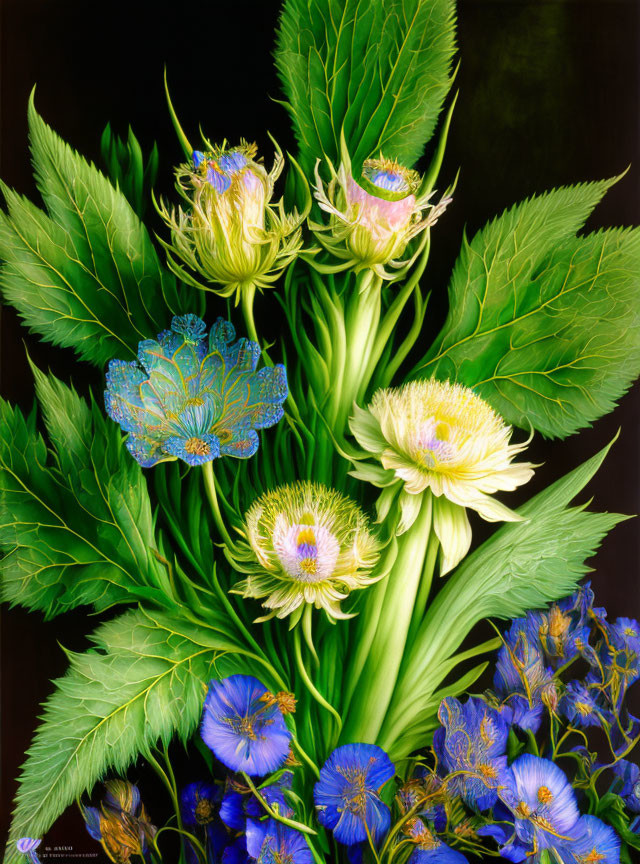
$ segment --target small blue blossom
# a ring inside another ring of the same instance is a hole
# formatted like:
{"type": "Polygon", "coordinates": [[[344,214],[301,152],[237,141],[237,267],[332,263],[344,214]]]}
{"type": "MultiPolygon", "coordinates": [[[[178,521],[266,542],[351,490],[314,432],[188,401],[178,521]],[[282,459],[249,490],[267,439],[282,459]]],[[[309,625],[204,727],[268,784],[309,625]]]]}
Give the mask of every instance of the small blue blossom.
{"type": "Polygon", "coordinates": [[[623,798],[628,809],[634,813],[640,813],[640,766],[625,759],[620,759],[613,767],[613,772],[616,777],[616,783],[615,788],[619,795],[623,798]]]}
{"type": "Polygon", "coordinates": [[[610,634],[611,640],[616,647],[636,654],[640,654],[640,625],[635,619],[631,619],[624,617],[619,617],[610,628],[610,634]]]}
{"type": "Polygon", "coordinates": [[[35,850],[41,845],[41,839],[25,837],[19,839],[16,844],[17,850],[21,853],[27,856],[27,857],[32,864],[40,864],[39,858],[35,850]]]}
{"type": "Polygon", "coordinates": [[[522,729],[536,732],[540,726],[547,705],[554,707],[557,700],[557,696],[552,669],[545,666],[541,649],[538,640],[532,632],[532,618],[514,619],[511,627],[505,636],[505,644],[499,649],[494,678],[494,688],[498,697],[503,701],[505,719],[510,723],[522,729]]]}
{"type": "Polygon", "coordinates": [[[248,822],[246,837],[247,850],[250,857],[255,859],[258,864],[313,864],[313,855],[303,834],[271,818],[265,822],[248,822]]]}
{"type": "Polygon", "coordinates": [[[497,799],[498,777],[507,766],[506,747],[509,730],[508,725],[498,712],[481,699],[472,697],[463,705],[457,699],[449,697],[442,701],[438,713],[442,727],[434,733],[433,746],[441,767],[447,772],[463,772],[462,776],[454,778],[450,786],[471,807],[484,810],[492,806],[497,799]]]}
{"type": "Polygon", "coordinates": [[[126,446],[142,467],[150,467],[162,461],[179,458],[191,465],[199,465],[225,455],[248,459],[258,450],[259,440],[256,430],[272,426],[284,416],[282,405],[288,394],[286,373],[282,364],[255,370],[261,353],[258,344],[246,339],[235,341],[235,331],[231,323],[219,317],[208,335],[204,322],[192,314],[173,317],[170,330],[159,334],[158,339],[140,342],[137,361],[112,360],[109,365],[105,403],[107,412],[128,434],[126,446]]]}
{"type": "Polygon", "coordinates": [[[251,676],[237,674],[218,681],[212,681],[205,700],[201,728],[201,735],[205,743],[230,770],[245,772],[250,775],[265,775],[281,767],[288,755],[291,734],[287,728],[284,718],[275,698],[259,680],[251,676]]]}
{"type": "Polygon", "coordinates": [[[541,649],[546,662],[555,669],[582,653],[587,648],[591,629],[591,613],[594,596],[588,582],[571,596],[555,603],[547,610],[527,613],[526,619],[529,632],[541,649]]]}
{"type": "Polygon", "coordinates": [[[408,864],[468,864],[468,859],[461,853],[445,844],[434,834],[428,828],[420,818],[414,818],[407,823],[404,832],[408,838],[415,846],[408,860],[408,864]]]}
{"type": "MultiPolygon", "coordinates": [[[[569,843],[579,837],[580,831],[578,827],[579,813],[573,789],[563,771],[552,761],[524,753],[502,774],[499,794],[501,799],[513,815],[515,835],[514,847],[523,847],[527,854],[533,849],[556,849],[560,844],[569,843]]],[[[511,858],[510,860],[524,860],[524,858],[511,858]]]]}
{"type": "MultiPolygon", "coordinates": [[[[230,828],[236,831],[244,831],[247,818],[260,819],[264,814],[262,806],[249,790],[232,780],[229,780],[220,807],[220,818],[230,828]]],[[[287,801],[284,792],[290,789],[293,775],[291,771],[286,771],[274,782],[261,788],[260,793],[267,803],[285,817],[291,817],[295,814],[287,801]]]]}
{"type": "Polygon", "coordinates": [[[566,851],[571,857],[567,857],[566,860],[580,864],[620,864],[620,841],[614,829],[594,816],[586,815],[580,818],[577,825],[579,835],[573,842],[566,844],[566,851]]]}
{"type": "Polygon", "coordinates": [[[389,808],[381,799],[379,793],[385,783],[394,776],[395,769],[387,754],[380,747],[371,744],[357,743],[340,746],[334,750],[320,771],[320,778],[314,788],[314,799],[320,823],[333,832],[337,841],[348,846],[366,841],[368,832],[374,843],[379,842],[389,829],[391,816],[389,808]]]}
{"type": "MultiPolygon", "coordinates": [[[[220,787],[212,783],[194,782],[186,786],[182,791],[180,797],[180,809],[183,823],[189,831],[203,838],[208,857],[213,861],[217,862],[228,841],[227,833],[220,819],[219,812],[222,794],[220,787]]],[[[188,860],[195,864],[198,860],[195,850],[190,842],[186,839],[185,846],[188,860]]]]}
{"type": "Polygon", "coordinates": [[[591,687],[579,681],[571,681],[567,686],[566,691],[559,703],[559,710],[573,726],[580,727],[602,726],[603,721],[603,714],[602,695],[597,688],[591,687]]]}

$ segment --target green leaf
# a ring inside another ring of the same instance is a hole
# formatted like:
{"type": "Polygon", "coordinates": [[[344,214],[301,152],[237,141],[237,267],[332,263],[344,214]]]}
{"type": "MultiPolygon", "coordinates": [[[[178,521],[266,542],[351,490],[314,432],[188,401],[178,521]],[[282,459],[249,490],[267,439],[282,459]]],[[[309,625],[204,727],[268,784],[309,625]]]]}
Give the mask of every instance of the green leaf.
{"type": "Polygon", "coordinates": [[[69,387],[34,368],[37,392],[53,448],[50,452],[37,430],[35,412],[26,419],[19,410],[0,400],[0,547],[5,554],[0,563],[0,599],[44,612],[47,619],[80,604],[92,604],[98,611],[119,602],[131,603],[143,598],[166,607],[174,604],[166,567],[157,556],[152,514],[145,480],[139,467],[126,451],[118,427],[105,419],[97,405],[90,406],[69,387]]]}
{"type": "Polygon", "coordinates": [[[389,752],[402,745],[405,726],[419,722],[430,723],[437,708],[430,704],[430,698],[451,669],[450,658],[476,623],[485,618],[509,619],[540,608],[571,593],[587,570],[585,561],[592,556],[608,532],[626,517],[618,514],[587,512],[584,506],[567,507],[571,500],[580,492],[602,463],[611,444],[588,461],[538,494],[517,511],[526,521],[506,524],[463,561],[436,596],[429,608],[417,636],[405,657],[397,685],[378,743],[389,752]]]}
{"type": "Polygon", "coordinates": [[[122,191],[140,219],[144,217],[154,184],[157,176],[159,155],[155,142],[145,165],[141,147],[130,126],[126,142],[112,131],[110,124],[107,124],[101,136],[101,153],[111,181],[122,191]]]}
{"type": "Polygon", "coordinates": [[[516,205],[482,229],[469,243],[465,240],[449,285],[449,315],[435,343],[411,375],[454,380],[473,388],[510,423],[528,429],[532,426],[547,437],[565,437],[610,411],[640,371],[640,230],[611,229],[580,237],[574,236],[613,180],[558,189],[516,205]]]}
{"type": "Polygon", "coordinates": [[[180,299],[175,279],[160,263],[148,233],[123,194],[52,131],[37,114],[31,99],[29,107],[29,126],[36,181],[48,211],[48,215],[21,196],[2,185],[8,213],[0,213],[0,257],[4,262],[0,276],[0,288],[5,300],[16,308],[28,327],[52,343],[73,348],[80,357],[101,366],[114,357],[134,359],[139,340],[155,337],[169,322],[172,314],[188,311],[196,300],[193,292],[180,299]]]}
{"type": "Polygon", "coordinates": [[[300,150],[300,162],[309,173],[318,158],[328,157],[336,164],[339,160],[339,143],[342,130],[355,165],[381,150],[406,165],[412,165],[421,155],[435,128],[442,105],[450,86],[450,71],[454,50],[455,0],[386,0],[372,3],[361,0],[286,0],[280,20],[275,57],[300,150]]]}
{"type": "Polygon", "coordinates": [[[74,799],[91,789],[108,772],[116,775],[125,771],[139,753],[146,753],[159,741],[167,744],[175,734],[185,742],[197,727],[208,680],[217,676],[216,658],[220,652],[239,652],[243,648],[233,637],[205,624],[194,624],[174,616],[132,610],[99,628],[91,638],[95,647],[83,654],[68,653],[71,667],[66,675],[55,682],[55,691],[45,704],[42,719],[22,771],[4,864],[16,864],[23,859],[15,850],[15,841],[22,836],[41,837],[74,799]]]}

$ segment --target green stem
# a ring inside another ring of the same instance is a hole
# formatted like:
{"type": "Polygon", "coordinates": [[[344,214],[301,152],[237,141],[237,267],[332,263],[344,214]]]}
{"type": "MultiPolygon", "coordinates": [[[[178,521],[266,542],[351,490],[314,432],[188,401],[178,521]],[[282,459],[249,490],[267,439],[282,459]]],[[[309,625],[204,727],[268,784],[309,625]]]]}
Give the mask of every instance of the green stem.
{"type": "Polygon", "coordinates": [[[428,494],[423,500],[419,513],[411,528],[398,539],[398,554],[391,571],[387,577],[388,584],[380,617],[371,649],[358,683],[357,700],[352,703],[343,735],[344,742],[354,741],[375,743],[391,701],[407,644],[407,638],[419,587],[432,526],[432,498],[428,494]]]}
{"type": "Polygon", "coordinates": [[[255,285],[252,283],[247,283],[242,285],[240,289],[241,301],[241,306],[247,332],[250,339],[260,344],[255,326],[253,311],[253,307],[255,298],[255,285]]]}
{"type": "Polygon", "coordinates": [[[235,548],[235,546],[227,530],[220,510],[216,487],[212,460],[202,465],[206,493],[217,529],[225,544],[232,552],[235,548]]]}
{"type": "MultiPolygon", "coordinates": [[[[153,754],[150,751],[146,756],[147,760],[158,775],[167,789],[171,799],[174,810],[179,831],[184,834],[184,831],[175,781],[174,773],[169,767],[171,778],[169,777],[153,754]]],[[[181,845],[180,861],[183,862],[183,849],[181,845]]],[[[165,765],[169,762],[165,754],[165,765]]]]}
{"type": "Polygon", "coordinates": [[[305,834],[314,836],[318,833],[312,828],[304,824],[288,818],[281,815],[269,805],[256,787],[251,778],[246,773],[242,772],[246,783],[269,816],[285,825],[301,832],[305,834]]]}
{"type": "Polygon", "coordinates": [[[317,778],[319,779],[320,775],[319,769],[317,765],[306,752],[302,747],[296,737],[292,737],[292,746],[311,769],[317,778]]]}
{"type": "Polygon", "coordinates": [[[379,326],[381,307],[381,292],[382,280],[370,271],[364,271],[355,287],[347,309],[346,332],[346,362],[335,429],[336,439],[342,440],[349,414],[359,391],[369,383],[365,379],[368,372],[368,363],[379,326]]]}
{"type": "Polygon", "coordinates": [[[294,650],[295,658],[298,670],[309,692],[314,699],[333,716],[336,721],[338,727],[337,734],[339,735],[342,729],[342,720],[339,714],[333,706],[322,696],[313,683],[305,667],[302,656],[300,630],[300,626],[294,627],[294,650]]]}

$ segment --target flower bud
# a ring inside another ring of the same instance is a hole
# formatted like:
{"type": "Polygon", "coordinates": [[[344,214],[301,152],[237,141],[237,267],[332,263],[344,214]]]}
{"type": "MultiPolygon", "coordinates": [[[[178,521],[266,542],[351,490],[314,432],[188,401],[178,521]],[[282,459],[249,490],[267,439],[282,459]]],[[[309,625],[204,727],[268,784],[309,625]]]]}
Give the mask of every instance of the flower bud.
{"type": "Polygon", "coordinates": [[[327,225],[311,223],[317,239],[323,247],[345,263],[343,269],[352,268],[356,270],[371,269],[384,279],[390,280],[401,277],[402,272],[390,273],[386,267],[405,272],[420,252],[421,245],[407,259],[401,260],[410,241],[436,221],[451,199],[446,197],[437,205],[429,204],[430,194],[420,195],[421,176],[415,171],[404,167],[397,162],[382,157],[365,161],[360,179],[356,181],[352,175],[348,159],[344,150],[342,163],[325,190],[317,165],[315,195],[321,209],[328,213],[330,218],[327,225]]]}
{"type": "Polygon", "coordinates": [[[307,214],[295,211],[286,215],[281,201],[271,205],[275,181],[281,172],[285,160],[278,150],[272,171],[268,173],[257,157],[256,145],[243,142],[236,148],[223,146],[206,151],[194,151],[192,162],[178,166],[176,188],[188,205],[187,209],[159,207],[160,214],[171,230],[171,244],[164,243],[170,266],[184,280],[198,287],[202,287],[181,265],[222,286],[216,293],[229,297],[249,285],[264,287],[274,281],[299,252],[301,245],[301,225],[307,214]]]}

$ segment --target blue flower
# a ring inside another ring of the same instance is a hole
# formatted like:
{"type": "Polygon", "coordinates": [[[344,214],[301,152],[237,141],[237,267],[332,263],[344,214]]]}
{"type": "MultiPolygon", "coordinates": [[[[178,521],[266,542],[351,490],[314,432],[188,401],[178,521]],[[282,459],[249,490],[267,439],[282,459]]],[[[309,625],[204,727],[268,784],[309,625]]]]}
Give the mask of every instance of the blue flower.
{"type": "Polygon", "coordinates": [[[482,699],[472,697],[463,705],[457,699],[449,697],[442,701],[438,713],[442,727],[434,732],[433,747],[441,766],[447,772],[463,772],[462,776],[453,778],[450,787],[471,807],[483,810],[492,806],[497,799],[498,776],[507,766],[506,748],[509,726],[496,710],[487,705],[482,699]]]}
{"type": "Polygon", "coordinates": [[[541,648],[546,661],[555,669],[583,652],[588,644],[591,627],[590,617],[594,596],[589,582],[571,596],[553,604],[548,610],[527,613],[526,619],[528,629],[541,648]]]}
{"type": "Polygon", "coordinates": [[[591,687],[580,681],[571,681],[567,686],[566,691],[559,703],[560,712],[575,726],[584,727],[601,726],[603,722],[603,714],[602,695],[598,689],[591,687]]]}
{"type": "Polygon", "coordinates": [[[404,832],[415,846],[408,860],[408,864],[468,864],[468,859],[461,853],[446,845],[434,834],[428,829],[421,819],[417,818],[409,821],[405,827],[404,832]]]}
{"type": "Polygon", "coordinates": [[[260,352],[259,344],[243,338],[234,343],[235,331],[231,323],[219,317],[208,336],[204,322],[192,314],[172,318],[171,330],[159,334],[158,339],[140,342],[137,361],[112,360],[109,365],[105,403],[107,412],[129,435],[125,446],[143,467],[150,467],[162,461],[179,458],[191,465],[199,465],[224,455],[247,459],[255,453],[259,445],[257,430],[275,425],[283,415],[282,405],[288,394],[286,373],[282,364],[256,370],[260,352]]]}
{"type": "Polygon", "coordinates": [[[619,864],[620,858],[620,841],[615,831],[595,816],[585,815],[580,818],[577,827],[580,835],[565,847],[571,857],[566,860],[579,864],[619,864]]]}
{"type": "Polygon", "coordinates": [[[41,839],[24,837],[19,839],[16,844],[17,850],[21,853],[27,856],[28,859],[34,864],[40,864],[40,861],[35,850],[41,845],[41,839]]]}
{"type": "Polygon", "coordinates": [[[546,705],[555,707],[557,695],[553,678],[553,671],[545,666],[541,648],[537,638],[532,631],[532,618],[514,619],[511,627],[505,636],[505,644],[499,649],[494,678],[494,688],[506,709],[504,713],[506,721],[522,729],[536,732],[540,726],[546,705]]]}
{"type": "MultiPolygon", "coordinates": [[[[192,833],[199,835],[203,838],[208,857],[212,861],[217,862],[227,843],[227,833],[220,819],[219,811],[222,795],[220,787],[212,783],[194,782],[186,786],[182,791],[180,797],[180,809],[184,826],[192,833]]],[[[195,864],[198,860],[195,850],[190,842],[186,839],[185,847],[189,861],[195,864]]]]}
{"type": "Polygon", "coordinates": [[[303,834],[271,818],[265,822],[256,822],[250,821],[247,826],[246,840],[248,854],[256,860],[257,864],[313,864],[313,855],[303,834]]]}
{"type": "Polygon", "coordinates": [[[334,750],[320,771],[320,778],[314,788],[314,799],[320,823],[333,832],[336,839],[347,846],[366,841],[368,832],[374,843],[378,843],[390,828],[390,809],[381,799],[379,793],[385,783],[395,775],[395,768],[385,751],[376,745],[361,743],[342,745],[334,750]]]}
{"type": "Polygon", "coordinates": [[[618,793],[624,800],[629,810],[634,813],[640,813],[640,766],[625,759],[620,759],[613,767],[613,772],[616,776],[616,789],[618,793]]]}
{"type": "Polygon", "coordinates": [[[274,697],[259,680],[251,676],[237,674],[218,681],[212,681],[205,700],[201,728],[201,735],[205,743],[230,770],[245,772],[250,775],[265,775],[281,767],[288,755],[291,735],[286,726],[283,715],[274,697]]]}
{"type": "MultiPolygon", "coordinates": [[[[499,793],[502,800],[514,816],[515,846],[523,847],[528,853],[533,849],[547,849],[558,848],[560,844],[574,841],[580,834],[578,827],[579,813],[573,789],[563,771],[551,761],[525,753],[516,759],[502,775],[499,793]]],[[[510,860],[523,860],[515,857],[510,860]]]]}
{"type": "Polygon", "coordinates": [[[619,617],[610,628],[611,640],[617,648],[627,650],[640,655],[640,625],[636,620],[623,617],[619,617]]]}
{"type": "MultiPolygon", "coordinates": [[[[264,814],[263,808],[258,800],[252,795],[251,790],[232,780],[229,780],[220,808],[220,818],[230,828],[237,831],[244,831],[247,817],[255,819],[261,818],[264,814]]],[[[267,803],[285,817],[292,817],[295,813],[285,798],[284,789],[290,789],[293,775],[291,771],[284,771],[276,781],[265,787],[261,788],[260,793],[267,803]]]]}

